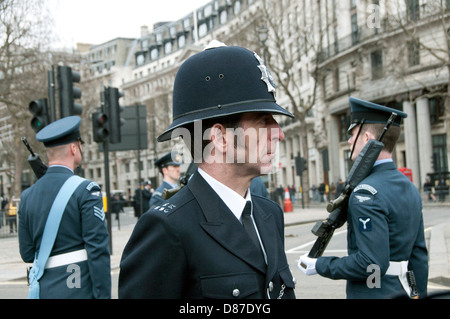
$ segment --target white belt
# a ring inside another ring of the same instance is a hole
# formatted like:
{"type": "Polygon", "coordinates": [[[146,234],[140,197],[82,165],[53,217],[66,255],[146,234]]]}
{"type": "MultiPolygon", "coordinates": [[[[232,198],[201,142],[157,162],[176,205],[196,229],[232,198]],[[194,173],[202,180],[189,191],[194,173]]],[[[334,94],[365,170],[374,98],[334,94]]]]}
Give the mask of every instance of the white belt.
{"type": "Polygon", "coordinates": [[[398,277],[403,288],[408,295],[409,296],[411,296],[411,293],[409,285],[407,279],[406,274],[408,270],[408,261],[404,261],[396,262],[390,261],[389,267],[387,271],[386,270],[386,275],[389,275],[398,276],[398,277]]]}
{"type": "Polygon", "coordinates": [[[65,265],[67,265],[75,263],[84,261],[88,259],[87,253],[86,249],[83,249],[71,252],[53,256],[49,257],[46,264],[45,269],[53,268],[65,265]]]}

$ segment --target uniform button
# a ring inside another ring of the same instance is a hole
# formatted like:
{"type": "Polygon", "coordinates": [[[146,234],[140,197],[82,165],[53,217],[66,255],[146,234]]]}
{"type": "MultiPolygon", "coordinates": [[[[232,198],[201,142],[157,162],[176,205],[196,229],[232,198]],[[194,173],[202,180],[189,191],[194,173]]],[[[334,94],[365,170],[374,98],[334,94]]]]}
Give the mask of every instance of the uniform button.
{"type": "Polygon", "coordinates": [[[272,292],[274,287],[273,283],[271,280],[269,283],[269,292],[272,292]]]}
{"type": "Polygon", "coordinates": [[[240,290],[238,289],[234,289],[232,293],[232,294],[234,297],[238,297],[240,294],[240,290]]]}

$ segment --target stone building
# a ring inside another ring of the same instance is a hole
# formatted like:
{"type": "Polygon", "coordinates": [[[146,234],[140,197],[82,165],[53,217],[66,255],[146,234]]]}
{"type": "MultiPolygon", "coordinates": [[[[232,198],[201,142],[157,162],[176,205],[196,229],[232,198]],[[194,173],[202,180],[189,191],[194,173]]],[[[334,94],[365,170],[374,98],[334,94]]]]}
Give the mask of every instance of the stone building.
{"type": "Polygon", "coordinates": [[[413,182],[420,190],[428,175],[435,181],[441,178],[449,179],[449,157],[448,153],[449,121],[445,103],[448,91],[449,73],[449,1],[431,0],[395,0],[389,1],[367,0],[284,0],[280,1],[260,0],[213,0],[175,21],[157,23],[152,26],[141,26],[141,36],[135,39],[116,38],[98,45],[80,45],[83,94],[83,129],[86,135],[84,171],[85,176],[104,185],[104,169],[103,154],[92,140],[91,115],[100,105],[100,91],[107,86],[118,87],[125,95],[119,102],[126,108],[138,104],[145,105],[148,147],[140,151],[116,151],[110,153],[111,189],[133,195],[139,179],[151,181],[156,188],[162,177],[154,166],[154,160],[172,149],[176,142],[156,143],[156,137],[171,123],[172,91],[174,79],[178,68],[185,59],[203,49],[211,40],[216,39],[230,45],[241,45],[255,51],[265,60],[277,83],[277,103],[299,116],[295,119],[279,119],[286,136],[280,147],[275,172],[264,179],[271,189],[277,185],[300,187],[300,177],[296,175],[295,158],[299,156],[307,160],[307,169],[303,175],[303,188],[306,192],[323,182],[330,184],[345,179],[352,163],[347,159],[350,149],[346,132],[350,114],[348,99],[350,95],[408,112],[394,157],[397,167],[411,169],[413,182]]]}

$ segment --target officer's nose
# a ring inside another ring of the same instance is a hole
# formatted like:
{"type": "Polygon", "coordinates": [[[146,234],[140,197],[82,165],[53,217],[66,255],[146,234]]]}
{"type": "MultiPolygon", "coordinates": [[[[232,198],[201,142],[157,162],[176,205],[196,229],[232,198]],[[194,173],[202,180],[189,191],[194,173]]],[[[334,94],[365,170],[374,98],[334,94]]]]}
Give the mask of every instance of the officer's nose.
{"type": "Polygon", "coordinates": [[[269,126],[271,137],[270,135],[271,140],[277,140],[280,142],[284,140],[285,136],[285,135],[282,129],[276,120],[272,117],[268,126],[269,126]]]}

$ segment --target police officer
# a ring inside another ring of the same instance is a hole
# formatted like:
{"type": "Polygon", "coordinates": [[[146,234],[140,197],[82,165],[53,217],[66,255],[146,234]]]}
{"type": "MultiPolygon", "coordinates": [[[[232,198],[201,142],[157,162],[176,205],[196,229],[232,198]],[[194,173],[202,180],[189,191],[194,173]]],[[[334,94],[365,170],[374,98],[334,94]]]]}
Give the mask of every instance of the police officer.
{"type": "Polygon", "coordinates": [[[249,191],[252,178],[269,172],[277,143],[285,137],[273,114],[293,116],[274,101],[275,86],[262,60],[253,52],[241,47],[210,45],[207,49],[187,59],[180,68],[176,76],[173,94],[173,123],[157,140],[164,141],[181,135],[199,167],[187,184],[165,203],[153,208],[139,220],[123,253],[119,281],[119,298],[294,298],[294,281],[288,265],[284,249],[284,229],[283,214],[279,206],[268,199],[253,194],[249,191]],[[244,139],[237,132],[245,134],[244,139]]]}
{"type": "Polygon", "coordinates": [[[395,112],[398,116],[382,140],[384,146],[371,172],[354,190],[349,199],[347,220],[348,226],[348,256],[340,258],[336,257],[320,257],[315,259],[302,256],[299,261],[307,267],[298,266],[308,275],[316,274],[333,279],[347,279],[347,298],[386,298],[407,296],[411,291],[406,279],[406,270],[413,270],[420,298],[427,296],[428,259],[424,233],[421,196],[410,180],[397,170],[392,158],[392,153],[401,131],[400,127],[401,119],[408,115],[400,111],[356,98],[350,97],[352,123],[349,129],[351,136],[349,140],[352,150],[351,159],[355,160],[366,143],[371,139],[378,139],[390,115],[395,112]]]}
{"type": "Polygon", "coordinates": [[[166,201],[161,197],[165,189],[171,189],[176,187],[178,182],[180,178],[180,165],[182,164],[179,159],[179,153],[175,152],[170,152],[155,161],[155,165],[158,167],[160,172],[163,176],[163,181],[159,187],[154,191],[150,200],[150,208],[161,204],[166,201]]]}
{"type": "MultiPolygon", "coordinates": [[[[91,298],[111,298],[111,290],[109,238],[106,226],[101,190],[98,184],[85,179],[78,187],[69,200],[62,217],[57,235],[49,258],[46,265],[44,274],[40,280],[40,298],[74,298],[78,299],[91,298]]],[[[56,121],[45,127],[36,135],[36,139],[45,145],[49,163],[46,173],[33,185],[22,193],[19,209],[19,239],[20,253],[24,262],[31,263],[39,251],[44,229],[49,212],[57,194],[64,183],[68,178],[74,175],[74,171],[80,164],[82,160],[82,141],[79,130],[81,119],[77,116],[69,116],[56,121]]]]}
{"type": "Polygon", "coordinates": [[[139,218],[139,217],[149,209],[150,201],[152,196],[151,189],[151,181],[147,181],[143,183],[142,182],[140,187],[135,190],[134,200],[135,208],[135,216],[139,218]]]}

